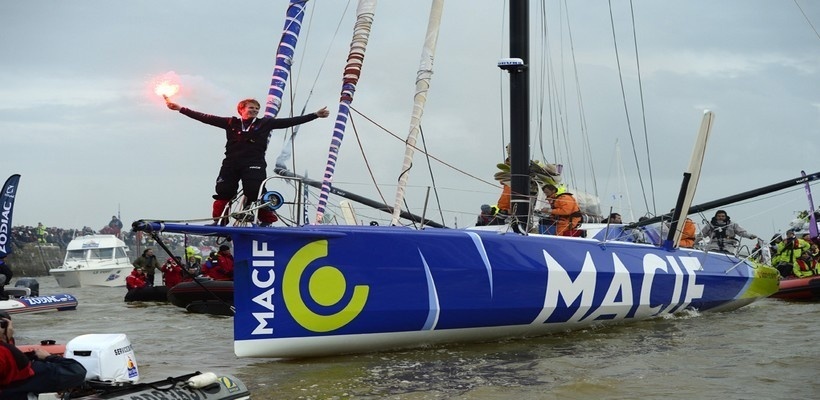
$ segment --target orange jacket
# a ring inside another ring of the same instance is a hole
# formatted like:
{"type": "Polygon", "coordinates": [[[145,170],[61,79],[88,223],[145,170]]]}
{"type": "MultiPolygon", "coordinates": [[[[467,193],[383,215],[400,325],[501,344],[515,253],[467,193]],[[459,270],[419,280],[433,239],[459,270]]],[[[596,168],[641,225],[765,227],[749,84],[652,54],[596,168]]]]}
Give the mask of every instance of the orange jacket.
{"type": "Polygon", "coordinates": [[[577,228],[581,220],[581,213],[578,205],[571,193],[564,192],[548,199],[552,208],[551,215],[557,218],[556,227],[556,235],[561,236],[565,235],[569,230],[577,228]]]}
{"type": "Polygon", "coordinates": [[[694,248],[695,240],[697,232],[697,228],[694,222],[690,219],[686,218],[683,225],[682,232],[679,243],[679,247],[690,248],[694,248]]]}
{"type": "Polygon", "coordinates": [[[503,190],[501,195],[496,205],[499,210],[503,210],[509,213],[511,209],[511,187],[507,185],[503,185],[503,190]]]}

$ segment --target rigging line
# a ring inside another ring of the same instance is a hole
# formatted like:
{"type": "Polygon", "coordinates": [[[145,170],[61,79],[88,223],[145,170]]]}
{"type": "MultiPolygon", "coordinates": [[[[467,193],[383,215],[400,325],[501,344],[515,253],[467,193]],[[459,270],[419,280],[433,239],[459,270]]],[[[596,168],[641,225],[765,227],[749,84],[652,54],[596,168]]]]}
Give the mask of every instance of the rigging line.
{"type": "MultiPolygon", "coordinates": [[[[303,105],[301,114],[303,114],[309,102],[318,83],[318,80],[330,56],[333,43],[338,36],[341,27],[350,5],[350,0],[348,0],[344,10],[341,14],[335,30],[323,57],[303,105]]],[[[299,68],[299,72],[294,74],[297,78],[293,85],[288,86],[292,94],[290,104],[295,104],[295,95],[293,91],[295,85],[298,87],[302,68],[305,64],[304,59],[306,56],[306,52],[302,52],[300,56],[299,68]]],[[[298,132],[300,125],[291,128],[291,135],[284,135],[283,142],[287,142],[289,137],[291,140],[291,154],[295,154],[295,145],[292,140],[298,132]]],[[[307,42],[312,28],[314,13],[311,8],[307,32],[306,32],[304,41],[307,42]]],[[[290,169],[295,170],[295,160],[292,160],[290,169]]],[[[294,109],[291,106],[290,115],[293,116],[294,109]]]]}
{"type": "MultiPolygon", "coordinates": [[[[545,67],[545,81],[547,84],[547,97],[549,104],[551,127],[555,133],[552,137],[553,150],[555,163],[561,163],[561,158],[558,151],[566,156],[565,161],[573,159],[572,148],[570,147],[569,132],[565,105],[559,100],[563,97],[566,104],[565,96],[562,96],[562,92],[564,92],[563,85],[559,85],[560,80],[556,78],[556,72],[559,68],[555,67],[552,62],[553,57],[546,56],[552,53],[546,9],[542,9],[541,17],[543,22],[541,35],[542,43],[542,63],[545,67]]],[[[576,182],[574,169],[570,168],[566,172],[569,176],[569,181],[576,182]]]]}
{"type": "MultiPolygon", "coordinates": [[[[427,159],[428,170],[432,183],[433,191],[436,201],[440,216],[440,221],[445,221],[442,210],[441,204],[435,179],[427,150],[426,142],[421,125],[419,125],[419,130],[420,136],[422,140],[422,144],[424,148],[424,153],[427,159]]],[[[409,206],[405,206],[409,211],[409,206]]],[[[406,204],[406,198],[405,201],[406,204]]]]}
{"type": "MultiPolygon", "coordinates": [[[[350,0],[349,0],[344,10],[341,14],[333,35],[323,57],[316,75],[309,91],[303,107],[303,112],[306,107],[309,100],[311,98],[320,76],[330,56],[332,45],[338,36],[344,17],[347,13],[350,5],[350,0]]],[[[316,14],[311,10],[310,15],[310,19],[308,27],[308,31],[305,38],[306,42],[312,28],[313,16],[316,14]]],[[[301,59],[299,69],[300,71],[305,64],[304,59],[306,56],[306,52],[301,52],[301,59]]],[[[302,77],[300,72],[297,79],[297,81],[293,84],[298,86],[298,80],[302,77]]],[[[293,110],[292,109],[291,114],[292,116],[293,110]]]]}
{"type": "Polygon", "coordinates": [[[793,0],[795,4],[798,8],[817,37],[820,39],[820,34],[814,26],[811,21],[797,1],[798,0],[793,0]]]}
{"type": "Polygon", "coordinates": [[[351,116],[349,119],[351,125],[362,155],[364,161],[367,168],[369,174],[378,194],[382,201],[385,206],[389,206],[386,201],[376,180],[372,169],[365,153],[358,131],[356,127],[355,122],[351,116]]]}
{"type": "MultiPolygon", "coordinates": [[[[502,188],[498,184],[485,180],[458,168],[434,156],[429,154],[424,150],[417,147],[413,146],[415,150],[424,154],[430,158],[452,169],[453,170],[463,174],[481,182],[488,184],[497,188],[502,188]]],[[[379,124],[372,119],[365,115],[350,104],[350,110],[361,116],[385,132],[404,143],[405,139],[401,138],[383,126],[379,124]]]]}
{"type": "Polygon", "coordinates": [[[574,42],[571,29],[569,14],[569,7],[565,0],[565,14],[567,22],[567,27],[570,45],[571,56],[574,72],[574,76],[579,113],[579,123],[580,129],[585,146],[587,157],[589,157],[589,166],[592,177],[593,194],[597,197],[599,196],[596,177],[591,149],[591,144],[589,138],[589,132],[587,128],[583,104],[582,93],[580,86],[579,74],[577,65],[577,61],[575,53],[574,42]]]}
{"type": "Polygon", "coordinates": [[[650,191],[650,195],[653,205],[653,211],[657,212],[657,207],[655,201],[655,197],[653,173],[651,158],[647,125],[646,120],[645,103],[642,82],[639,58],[635,19],[633,1],[630,0],[630,10],[631,14],[633,39],[636,57],[635,57],[637,69],[637,78],[640,97],[641,113],[644,134],[644,138],[646,149],[646,154],[648,167],[650,191]]]}
{"type": "Polygon", "coordinates": [[[632,131],[625,91],[618,48],[614,24],[614,18],[611,4],[611,0],[609,0],[609,11],[616,59],[619,79],[627,124],[630,139],[634,158],[635,159],[639,182],[641,187],[641,190],[646,208],[649,209],[648,202],[646,196],[646,191],[644,186],[636,149],[633,132],[632,131]]]}

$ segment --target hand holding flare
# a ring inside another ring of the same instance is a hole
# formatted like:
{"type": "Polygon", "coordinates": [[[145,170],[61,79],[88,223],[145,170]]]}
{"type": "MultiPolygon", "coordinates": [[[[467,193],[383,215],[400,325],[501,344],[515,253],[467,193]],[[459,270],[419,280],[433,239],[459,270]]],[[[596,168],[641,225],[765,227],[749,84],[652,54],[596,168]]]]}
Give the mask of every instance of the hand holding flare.
{"type": "Polygon", "coordinates": [[[179,110],[181,107],[175,103],[171,102],[170,97],[175,94],[179,91],[179,84],[174,84],[167,80],[165,80],[156,84],[154,92],[158,95],[161,95],[165,101],[168,108],[174,110],[179,110]]]}

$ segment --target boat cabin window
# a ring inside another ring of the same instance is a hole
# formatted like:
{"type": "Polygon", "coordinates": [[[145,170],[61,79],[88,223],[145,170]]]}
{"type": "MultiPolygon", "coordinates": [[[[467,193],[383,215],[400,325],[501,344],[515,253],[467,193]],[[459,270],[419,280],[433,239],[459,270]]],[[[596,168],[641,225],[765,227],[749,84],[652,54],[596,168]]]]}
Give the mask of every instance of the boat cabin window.
{"type": "Polygon", "coordinates": [[[113,258],[113,248],[100,248],[96,249],[90,249],[90,255],[89,260],[109,260],[113,258]]]}
{"type": "Polygon", "coordinates": [[[77,249],[79,250],[68,250],[66,254],[66,261],[84,261],[86,258],[85,254],[85,250],[81,249],[77,249]]]}
{"type": "Polygon", "coordinates": [[[120,259],[120,258],[124,258],[127,259],[128,257],[127,253],[126,253],[124,248],[123,248],[120,247],[115,249],[115,258],[120,259]]]}

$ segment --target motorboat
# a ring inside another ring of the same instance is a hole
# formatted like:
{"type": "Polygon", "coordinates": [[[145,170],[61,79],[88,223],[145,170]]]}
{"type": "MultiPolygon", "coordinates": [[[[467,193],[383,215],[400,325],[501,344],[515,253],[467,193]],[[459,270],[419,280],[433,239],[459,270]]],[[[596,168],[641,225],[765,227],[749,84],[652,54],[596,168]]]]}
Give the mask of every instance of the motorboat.
{"type": "Polygon", "coordinates": [[[125,278],[132,268],[131,260],[128,254],[128,248],[124,242],[113,235],[87,235],[73,239],[68,245],[64,261],[60,267],[49,270],[49,274],[55,277],[60,287],[69,288],[93,286],[112,287],[126,286],[125,278]]]}

